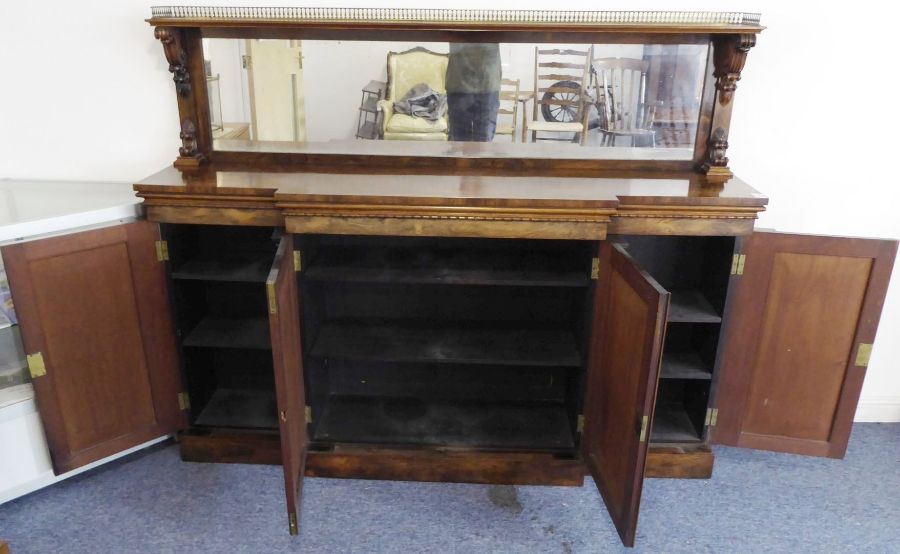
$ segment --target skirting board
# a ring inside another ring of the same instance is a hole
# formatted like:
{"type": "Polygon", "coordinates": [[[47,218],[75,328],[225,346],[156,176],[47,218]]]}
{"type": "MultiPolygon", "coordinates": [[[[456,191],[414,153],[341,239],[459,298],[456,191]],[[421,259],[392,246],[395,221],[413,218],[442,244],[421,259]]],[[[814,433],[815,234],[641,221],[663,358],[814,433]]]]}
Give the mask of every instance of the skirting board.
{"type": "Polygon", "coordinates": [[[30,397],[0,409],[0,451],[4,452],[0,456],[0,504],[30,493],[157,443],[167,440],[170,436],[162,436],[111,456],[58,476],[53,473],[42,427],[34,399],[30,397]]]}
{"type": "Polygon", "coordinates": [[[860,399],[854,419],[855,422],[900,422],[900,397],[894,396],[886,396],[882,397],[870,397],[860,399]]]}

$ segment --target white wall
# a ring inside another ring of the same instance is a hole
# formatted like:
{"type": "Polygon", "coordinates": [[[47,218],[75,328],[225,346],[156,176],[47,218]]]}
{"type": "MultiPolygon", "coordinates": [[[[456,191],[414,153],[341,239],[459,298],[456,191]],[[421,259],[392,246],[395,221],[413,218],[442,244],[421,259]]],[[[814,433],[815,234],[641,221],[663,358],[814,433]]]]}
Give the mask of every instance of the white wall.
{"type": "Polygon", "coordinates": [[[212,76],[218,75],[222,114],[222,121],[230,123],[239,122],[250,122],[249,103],[249,98],[245,91],[246,76],[242,64],[242,56],[244,52],[241,40],[204,39],[203,43],[206,60],[211,62],[212,76]]]}
{"type": "MultiPolygon", "coordinates": [[[[895,139],[900,122],[893,100],[897,85],[893,23],[900,17],[900,8],[892,4],[823,2],[807,7],[776,0],[652,1],[605,3],[561,0],[550,6],[541,0],[439,1],[434,7],[536,9],[699,9],[761,11],[766,27],[751,55],[737,94],[728,155],[735,173],[771,197],[771,209],[762,215],[759,225],[788,231],[878,237],[900,237],[900,179],[892,166],[899,147],[895,139]]],[[[5,52],[0,93],[0,177],[129,180],[143,177],[172,162],[179,146],[176,105],[162,50],[144,19],[149,16],[149,0],[82,0],[78,2],[4,3],[0,20],[0,51],[5,52]],[[31,23],[40,19],[40,34],[31,23]]],[[[888,296],[858,414],[863,419],[900,419],[900,268],[888,296]]],[[[318,0],[312,4],[324,6],[381,6],[388,3],[356,0],[318,0]]],[[[271,1],[220,0],[215,4],[270,5],[271,1]]],[[[406,0],[390,2],[393,7],[420,7],[422,3],[406,0]]]]}

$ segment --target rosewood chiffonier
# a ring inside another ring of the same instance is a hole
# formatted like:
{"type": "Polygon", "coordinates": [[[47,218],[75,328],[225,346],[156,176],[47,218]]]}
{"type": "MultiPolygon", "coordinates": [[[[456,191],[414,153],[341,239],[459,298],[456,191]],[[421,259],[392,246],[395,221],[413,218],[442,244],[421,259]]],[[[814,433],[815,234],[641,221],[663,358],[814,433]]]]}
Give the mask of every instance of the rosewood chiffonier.
{"type": "Polygon", "coordinates": [[[290,533],[297,533],[304,476],[509,484],[580,486],[590,474],[625,545],[633,546],[644,477],[709,478],[715,443],[819,456],[843,457],[897,247],[895,241],[795,235],[753,230],[768,199],[731,173],[726,155],[731,114],[744,61],[763,29],[756,14],[693,12],[535,12],[529,11],[182,7],[154,7],[150,20],[174,78],[182,146],[173,165],[133,185],[145,208],[144,221],[4,247],[3,252],[55,469],[65,472],[163,434],[176,434],[186,461],[282,464],[290,533]],[[517,89],[497,95],[520,109],[492,114],[528,131],[481,142],[455,140],[453,67],[467,49],[498,56],[500,71],[517,89]],[[375,79],[402,88],[423,82],[450,102],[449,124],[379,110],[374,125],[408,125],[421,140],[354,137],[360,87],[375,79]],[[244,138],[214,138],[216,120],[246,122],[244,138]]]}

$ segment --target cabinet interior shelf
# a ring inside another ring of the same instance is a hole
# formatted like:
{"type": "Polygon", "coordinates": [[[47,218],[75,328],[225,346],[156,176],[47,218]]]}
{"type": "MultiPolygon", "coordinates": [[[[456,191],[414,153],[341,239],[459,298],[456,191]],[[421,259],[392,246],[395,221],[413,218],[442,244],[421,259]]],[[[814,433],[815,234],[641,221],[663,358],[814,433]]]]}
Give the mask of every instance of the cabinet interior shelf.
{"type": "Polygon", "coordinates": [[[708,380],[712,378],[712,374],[710,369],[702,359],[700,355],[695,352],[687,351],[683,352],[666,352],[663,354],[661,370],[661,378],[666,379],[703,379],[708,380]]]}
{"type": "Polygon", "coordinates": [[[245,389],[237,388],[220,388],[214,391],[210,399],[195,420],[195,424],[200,426],[257,429],[277,429],[277,406],[274,390],[245,389]]]}
{"type": "Polygon", "coordinates": [[[682,405],[663,403],[657,403],[650,438],[650,443],[677,442],[697,442],[701,440],[700,435],[691,420],[687,412],[682,405]]]}
{"type": "Polygon", "coordinates": [[[541,253],[506,253],[495,251],[384,249],[366,249],[346,247],[323,252],[304,273],[304,278],[313,281],[359,282],[378,283],[519,286],[584,287],[591,283],[589,270],[576,267],[564,257],[541,253]]]}
{"type": "Polygon", "coordinates": [[[269,322],[267,317],[252,317],[234,318],[209,316],[201,320],[183,341],[183,346],[200,347],[254,349],[271,349],[271,344],[269,330],[269,322]]]}
{"type": "Polygon", "coordinates": [[[425,323],[351,320],[324,323],[310,353],[315,357],[396,362],[428,362],[539,366],[580,366],[581,360],[574,337],[570,331],[557,328],[515,327],[460,323],[455,326],[429,326],[425,323]]]}
{"type": "Polygon", "coordinates": [[[696,290],[683,290],[679,291],[672,291],[671,296],[671,302],[668,314],[668,322],[673,323],[720,323],[722,319],[721,315],[717,313],[711,304],[701,292],[696,290]]]}
{"type": "Polygon", "coordinates": [[[190,280],[232,282],[265,283],[271,266],[271,259],[255,259],[249,257],[229,258],[207,259],[200,258],[190,259],[171,271],[172,278],[176,280],[190,280]]]}
{"type": "Polygon", "coordinates": [[[314,414],[315,442],[389,444],[427,446],[565,451],[574,448],[575,444],[566,408],[563,403],[530,404],[471,402],[406,398],[351,396],[330,396],[318,418],[314,414]]]}

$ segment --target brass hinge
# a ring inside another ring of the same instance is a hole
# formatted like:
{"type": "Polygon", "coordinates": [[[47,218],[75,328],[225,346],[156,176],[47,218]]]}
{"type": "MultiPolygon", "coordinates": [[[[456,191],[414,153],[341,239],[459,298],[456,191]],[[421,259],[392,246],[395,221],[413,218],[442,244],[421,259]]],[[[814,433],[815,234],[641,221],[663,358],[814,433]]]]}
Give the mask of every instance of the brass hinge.
{"type": "Polygon", "coordinates": [[[306,407],[305,405],[305,419],[307,424],[312,423],[312,412],[311,407],[307,405],[306,407]]]}
{"type": "Polygon", "coordinates": [[[731,275],[743,275],[746,261],[746,255],[742,254],[734,254],[732,264],[731,271],[731,275]]]}
{"type": "Polygon", "coordinates": [[[857,354],[855,362],[855,366],[862,367],[867,367],[870,361],[873,344],[867,343],[860,343],[857,350],[857,354]]]}
{"type": "Polygon", "coordinates": [[[639,443],[645,442],[647,438],[648,426],[648,420],[649,420],[648,416],[644,415],[641,419],[639,437],[639,443]]]}
{"type": "Polygon", "coordinates": [[[714,408],[708,408],[706,413],[704,425],[710,427],[715,426],[717,419],[718,409],[714,408]]]}
{"type": "Polygon", "coordinates": [[[591,265],[591,280],[597,280],[599,276],[600,260],[596,257],[592,258],[591,265]]]}
{"type": "Polygon", "coordinates": [[[46,367],[41,351],[36,353],[27,355],[26,358],[27,364],[31,378],[34,379],[46,375],[46,367]]]}
{"type": "Polygon", "coordinates": [[[286,412],[285,410],[281,410],[279,414],[280,414],[280,418],[282,422],[286,422],[287,420],[286,412]]]}
{"type": "Polygon", "coordinates": [[[157,260],[161,262],[169,260],[169,255],[167,241],[163,240],[155,241],[155,245],[157,260]]]}
{"type": "Polygon", "coordinates": [[[185,392],[178,392],[178,401],[179,407],[181,411],[186,411],[190,409],[190,402],[189,395],[185,392]]]}
{"type": "Polygon", "coordinates": [[[269,310],[269,314],[277,314],[277,305],[275,289],[275,283],[273,282],[267,281],[266,286],[267,295],[269,310]]]}
{"type": "Polygon", "coordinates": [[[298,533],[297,522],[297,518],[296,513],[289,513],[289,531],[290,535],[297,535],[298,533]]]}
{"type": "Polygon", "coordinates": [[[301,262],[301,254],[300,250],[293,250],[293,256],[294,268],[295,272],[300,272],[302,267],[301,262]]]}
{"type": "Polygon", "coordinates": [[[583,433],[584,429],[584,424],[585,420],[583,414],[578,414],[577,419],[576,432],[580,434],[583,433]]]}

